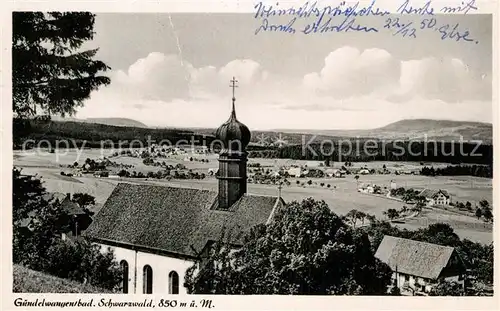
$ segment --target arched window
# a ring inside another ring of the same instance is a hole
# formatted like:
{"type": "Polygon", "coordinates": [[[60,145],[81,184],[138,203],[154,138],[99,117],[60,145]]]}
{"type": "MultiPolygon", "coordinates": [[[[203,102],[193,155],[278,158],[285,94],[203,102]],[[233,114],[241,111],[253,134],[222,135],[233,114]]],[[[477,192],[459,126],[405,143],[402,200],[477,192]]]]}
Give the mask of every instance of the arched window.
{"type": "Polygon", "coordinates": [[[179,294],[179,277],[177,272],[175,271],[171,271],[169,274],[169,294],[179,294]]]}
{"type": "Polygon", "coordinates": [[[129,277],[129,266],[126,260],[122,260],[120,263],[120,264],[122,271],[122,285],[123,293],[127,294],[128,293],[129,277]]]}
{"type": "Polygon", "coordinates": [[[143,293],[146,294],[152,294],[153,284],[153,272],[152,268],[148,265],[145,265],[143,269],[143,293]]]}

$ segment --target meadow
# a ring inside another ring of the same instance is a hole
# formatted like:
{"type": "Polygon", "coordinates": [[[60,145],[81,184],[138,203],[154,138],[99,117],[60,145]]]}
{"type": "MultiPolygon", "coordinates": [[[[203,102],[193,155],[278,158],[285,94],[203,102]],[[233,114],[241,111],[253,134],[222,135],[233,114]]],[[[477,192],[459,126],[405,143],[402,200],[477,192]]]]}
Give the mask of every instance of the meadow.
{"type": "MultiPolygon", "coordinates": [[[[452,201],[470,201],[473,205],[484,199],[492,203],[492,179],[468,176],[441,176],[431,177],[416,175],[376,174],[372,175],[361,175],[357,182],[352,174],[343,178],[288,178],[291,186],[283,186],[281,193],[284,200],[288,202],[309,197],[319,200],[324,200],[335,213],[341,215],[355,209],[371,214],[381,219],[385,218],[383,212],[390,208],[400,209],[405,203],[385,198],[358,192],[357,189],[360,184],[374,184],[388,188],[393,181],[399,187],[422,189],[426,188],[447,190],[452,196],[452,201]],[[311,185],[301,185],[309,180],[313,181],[311,185]],[[300,184],[295,184],[298,179],[300,184]],[[330,183],[330,188],[325,187],[330,183]],[[321,187],[322,182],[326,186],[321,187]]],[[[166,158],[156,158],[155,161],[175,165],[180,163],[196,172],[204,173],[208,176],[202,180],[169,180],[121,178],[98,178],[88,175],[81,177],[60,176],[61,171],[72,172],[67,166],[76,162],[83,163],[86,158],[94,159],[111,155],[96,149],[85,149],[81,150],[71,150],[64,153],[32,153],[14,151],[14,166],[22,168],[24,173],[41,176],[48,191],[66,193],[84,192],[95,196],[99,207],[103,205],[119,181],[140,184],[158,184],[176,187],[187,187],[217,190],[217,178],[208,175],[208,170],[218,168],[217,155],[191,155],[198,159],[208,159],[209,163],[198,161],[186,161],[190,154],[171,155],[166,158]]],[[[485,243],[492,242],[492,226],[473,217],[460,215],[442,210],[426,210],[422,214],[397,226],[415,229],[437,222],[449,223],[461,237],[485,243]]],[[[348,169],[365,167],[381,169],[385,165],[388,170],[415,170],[421,167],[420,163],[408,162],[356,162],[348,169]]],[[[258,163],[262,166],[274,169],[284,165],[308,165],[308,167],[319,167],[320,162],[298,160],[250,158],[249,163],[258,163]]],[[[146,172],[159,170],[159,167],[143,165],[141,158],[119,156],[110,158],[112,162],[134,165],[129,171],[146,172]]],[[[279,191],[277,185],[271,185],[248,183],[248,193],[264,195],[277,195],[279,191]]],[[[447,164],[433,163],[424,163],[436,167],[447,164]]],[[[343,163],[333,163],[333,168],[340,168],[343,163]]],[[[110,168],[113,173],[117,173],[120,168],[110,168]]]]}

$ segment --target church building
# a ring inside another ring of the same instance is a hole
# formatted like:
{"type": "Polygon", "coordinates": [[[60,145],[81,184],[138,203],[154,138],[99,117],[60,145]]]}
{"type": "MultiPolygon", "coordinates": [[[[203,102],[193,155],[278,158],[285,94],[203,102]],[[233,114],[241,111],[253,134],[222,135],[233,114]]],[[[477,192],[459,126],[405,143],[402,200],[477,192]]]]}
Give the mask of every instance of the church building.
{"type": "Polygon", "coordinates": [[[219,155],[218,191],[150,185],[118,184],[85,233],[93,242],[100,244],[104,248],[111,248],[114,252],[117,260],[122,266],[124,275],[122,288],[124,293],[139,294],[185,294],[187,290],[183,287],[185,271],[202,258],[212,243],[220,239],[223,234],[228,235],[235,247],[241,246],[243,234],[255,225],[269,222],[276,208],[284,204],[283,200],[277,196],[252,195],[247,193],[247,155],[246,148],[250,141],[251,134],[248,128],[236,119],[234,90],[236,81],[233,77],[232,84],[233,90],[232,109],[229,119],[217,129],[216,136],[224,145],[219,155]]]}

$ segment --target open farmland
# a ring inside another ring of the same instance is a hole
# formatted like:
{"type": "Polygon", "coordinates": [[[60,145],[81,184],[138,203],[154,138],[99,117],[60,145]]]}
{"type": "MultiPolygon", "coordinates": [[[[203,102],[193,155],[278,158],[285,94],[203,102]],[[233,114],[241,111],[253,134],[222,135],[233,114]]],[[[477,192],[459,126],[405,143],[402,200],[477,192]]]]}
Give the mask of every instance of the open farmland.
{"type": "MultiPolygon", "coordinates": [[[[290,185],[282,188],[282,196],[286,201],[301,200],[308,197],[325,201],[336,214],[345,214],[353,208],[373,215],[379,218],[384,218],[383,212],[390,208],[400,209],[405,203],[358,192],[358,184],[375,184],[384,187],[389,187],[392,180],[399,187],[419,189],[446,189],[452,196],[452,201],[470,201],[473,205],[484,199],[492,203],[492,179],[468,176],[432,177],[417,175],[373,174],[375,175],[361,175],[357,183],[353,175],[348,175],[344,178],[288,178],[290,185]],[[310,179],[311,185],[304,184],[310,179]],[[325,187],[330,183],[330,188],[325,187]],[[321,187],[322,182],[325,186],[321,187]]],[[[89,175],[82,177],[61,176],[59,172],[67,170],[67,166],[77,161],[81,164],[86,158],[97,159],[103,155],[108,157],[110,152],[91,149],[71,150],[66,153],[44,153],[14,152],[14,166],[22,168],[24,173],[41,176],[48,191],[53,192],[70,193],[83,192],[95,196],[99,205],[104,203],[119,182],[159,184],[177,187],[190,187],[217,190],[217,179],[208,176],[202,180],[189,179],[185,180],[176,179],[170,180],[122,178],[96,178],[89,175]]],[[[440,210],[426,210],[421,215],[398,226],[414,229],[424,227],[432,223],[441,222],[449,223],[461,237],[485,243],[492,242],[492,226],[474,218],[440,210]]],[[[188,169],[208,175],[208,170],[218,168],[217,155],[202,155],[180,154],[154,160],[169,165],[183,164],[188,169]],[[208,163],[195,160],[198,159],[209,159],[208,163]],[[193,161],[188,160],[193,155],[193,161]]],[[[258,163],[273,170],[284,165],[305,165],[319,167],[319,162],[281,159],[260,159],[251,158],[248,163],[258,163]]],[[[385,164],[388,169],[419,169],[421,163],[391,162],[374,162],[370,163],[353,163],[352,168],[358,168],[366,166],[370,168],[381,168],[385,164]]],[[[143,165],[143,159],[136,157],[118,156],[109,158],[111,161],[135,166],[128,171],[159,171],[160,167],[143,165]]],[[[265,195],[278,195],[278,189],[276,185],[248,183],[248,189],[250,193],[265,195]]],[[[117,172],[120,168],[108,167],[113,172],[117,172]]],[[[334,163],[333,168],[340,168],[342,164],[334,163]]],[[[440,164],[430,164],[436,167],[440,164]]]]}

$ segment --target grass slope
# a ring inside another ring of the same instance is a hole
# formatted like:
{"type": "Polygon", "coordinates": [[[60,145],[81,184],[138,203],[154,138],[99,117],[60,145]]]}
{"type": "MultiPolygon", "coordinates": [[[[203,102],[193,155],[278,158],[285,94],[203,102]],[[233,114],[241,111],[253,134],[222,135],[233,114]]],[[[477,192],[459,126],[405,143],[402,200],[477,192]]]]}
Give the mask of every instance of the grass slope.
{"type": "Polygon", "coordinates": [[[110,291],[83,284],[73,281],[60,278],[36,271],[27,268],[19,265],[13,265],[13,292],[22,293],[110,293],[110,291]]]}

